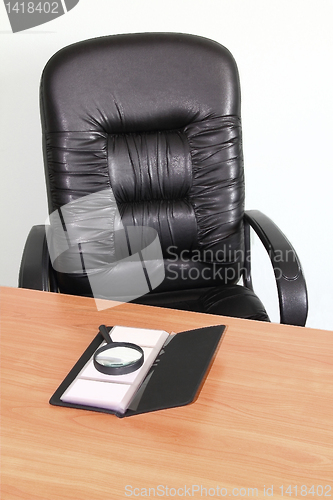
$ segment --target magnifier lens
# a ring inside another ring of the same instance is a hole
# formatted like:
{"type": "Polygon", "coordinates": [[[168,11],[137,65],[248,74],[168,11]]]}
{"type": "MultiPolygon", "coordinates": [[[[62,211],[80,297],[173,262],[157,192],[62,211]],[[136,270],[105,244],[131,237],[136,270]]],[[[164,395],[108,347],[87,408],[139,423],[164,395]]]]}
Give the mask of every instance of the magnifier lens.
{"type": "Polygon", "coordinates": [[[98,353],[95,358],[98,363],[103,366],[113,368],[126,367],[135,363],[142,357],[142,354],[136,349],[130,347],[118,346],[110,346],[108,349],[98,353]]]}
{"type": "Polygon", "coordinates": [[[142,365],[144,361],[144,353],[141,347],[135,344],[123,342],[113,342],[105,325],[101,325],[99,329],[101,334],[106,342],[106,344],[98,349],[94,354],[93,361],[95,368],[102,373],[109,375],[121,375],[130,373],[139,369],[142,365]]]}

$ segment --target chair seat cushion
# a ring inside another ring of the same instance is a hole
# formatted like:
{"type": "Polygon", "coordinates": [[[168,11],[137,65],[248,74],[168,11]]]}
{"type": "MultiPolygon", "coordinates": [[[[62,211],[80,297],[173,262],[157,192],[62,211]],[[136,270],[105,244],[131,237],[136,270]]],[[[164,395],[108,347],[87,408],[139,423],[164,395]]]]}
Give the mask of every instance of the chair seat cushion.
{"type": "Polygon", "coordinates": [[[197,289],[148,294],[133,301],[135,303],[196,312],[227,316],[253,320],[257,320],[269,322],[269,318],[265,309],[259,298],[251,290],[239,285],[227,285],[219,287],[197,289]]]}

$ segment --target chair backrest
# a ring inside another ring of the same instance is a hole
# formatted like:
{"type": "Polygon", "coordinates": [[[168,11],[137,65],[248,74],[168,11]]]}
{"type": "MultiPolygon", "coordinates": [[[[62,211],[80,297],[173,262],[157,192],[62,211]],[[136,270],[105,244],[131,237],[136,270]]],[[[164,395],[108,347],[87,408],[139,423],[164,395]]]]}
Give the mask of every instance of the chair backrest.
{"type": "MultiPolygon", "coordinates": [[[[164,290],[209,286],[229,282],[237,282],[240,276],[244,257],[243,228],[244,202],[244,184],[241,135],[239,78],[235,62],[229,51],[216,42],[197,36],[172,33],[143,33],[108,36],[76,43],[59,51],[50,59],[43,72],[41,86],[41,109],[46,177],[50,212],[79,198],[111,187],[124,225],[150,226],[158,232],[165,261],[166,278],[159,289],[164,290]]],[[[73,286],[73,294],[82,286],[78,274],[70,286],[63,281],[63,289],[73,286]]]]}

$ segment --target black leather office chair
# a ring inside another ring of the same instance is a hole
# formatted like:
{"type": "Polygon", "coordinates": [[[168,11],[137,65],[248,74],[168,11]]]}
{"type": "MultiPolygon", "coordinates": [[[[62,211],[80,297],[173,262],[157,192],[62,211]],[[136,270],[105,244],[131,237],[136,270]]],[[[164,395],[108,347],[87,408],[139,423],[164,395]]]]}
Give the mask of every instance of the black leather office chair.
{"type": "MultiPolygon", "coordinates": [[[[159,285],[133,301],[144,304],[269,321],[265,308],[252,290],[250,262],[250,226],[254,229],[268,251],[275,270],[282,323],[304,325],[307,317],[307,295],[305,282],[297,255],[281,231],[264,215],[257,211],[244,212],[244,185],[240,109],[240,89],[236,64],[228,50],[216,42],[198,36],[170,33],[147,33],[110,36],[79,42],[61,50],[53,56],[46,66],[41,80],[41,110],[47,191],[50,214],[80,198],[111,188],[124,226],[151,227],[157,231],[163,254],[165,277],[159,285]]],[[[93,295],[85,269],[71,273],[53,269],[49,257],[44,226],[35,226],[30,233],[24,250],[18,286],[81,295],[93,295]]],[[[96,274],[108,264],[107,247],[100,241],[101,252],[96,257],[96,274]]],[[[127,276],[129,290],[133,284],[127,276]]]]}

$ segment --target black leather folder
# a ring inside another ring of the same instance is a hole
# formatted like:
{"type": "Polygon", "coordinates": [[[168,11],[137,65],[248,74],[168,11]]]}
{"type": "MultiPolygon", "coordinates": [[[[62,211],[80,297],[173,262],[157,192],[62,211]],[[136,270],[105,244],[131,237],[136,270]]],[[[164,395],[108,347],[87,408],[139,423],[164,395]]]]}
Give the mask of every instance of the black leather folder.
{"type": "Polygon", "coordinates": [[[196,399],[220,343],[225,329],[225,325],[219,325],[186,331],[169,336],[163,347],[160,351],[143,382],[132,399],[126,412],[122,414],[115,411],[98,407],[65,402],[60,398],[103,342],[101,334],[97,335],[50,399],[50,404],[56,405],[113,414],[120,418],[153,411],[190,404],[196,399]]]}

